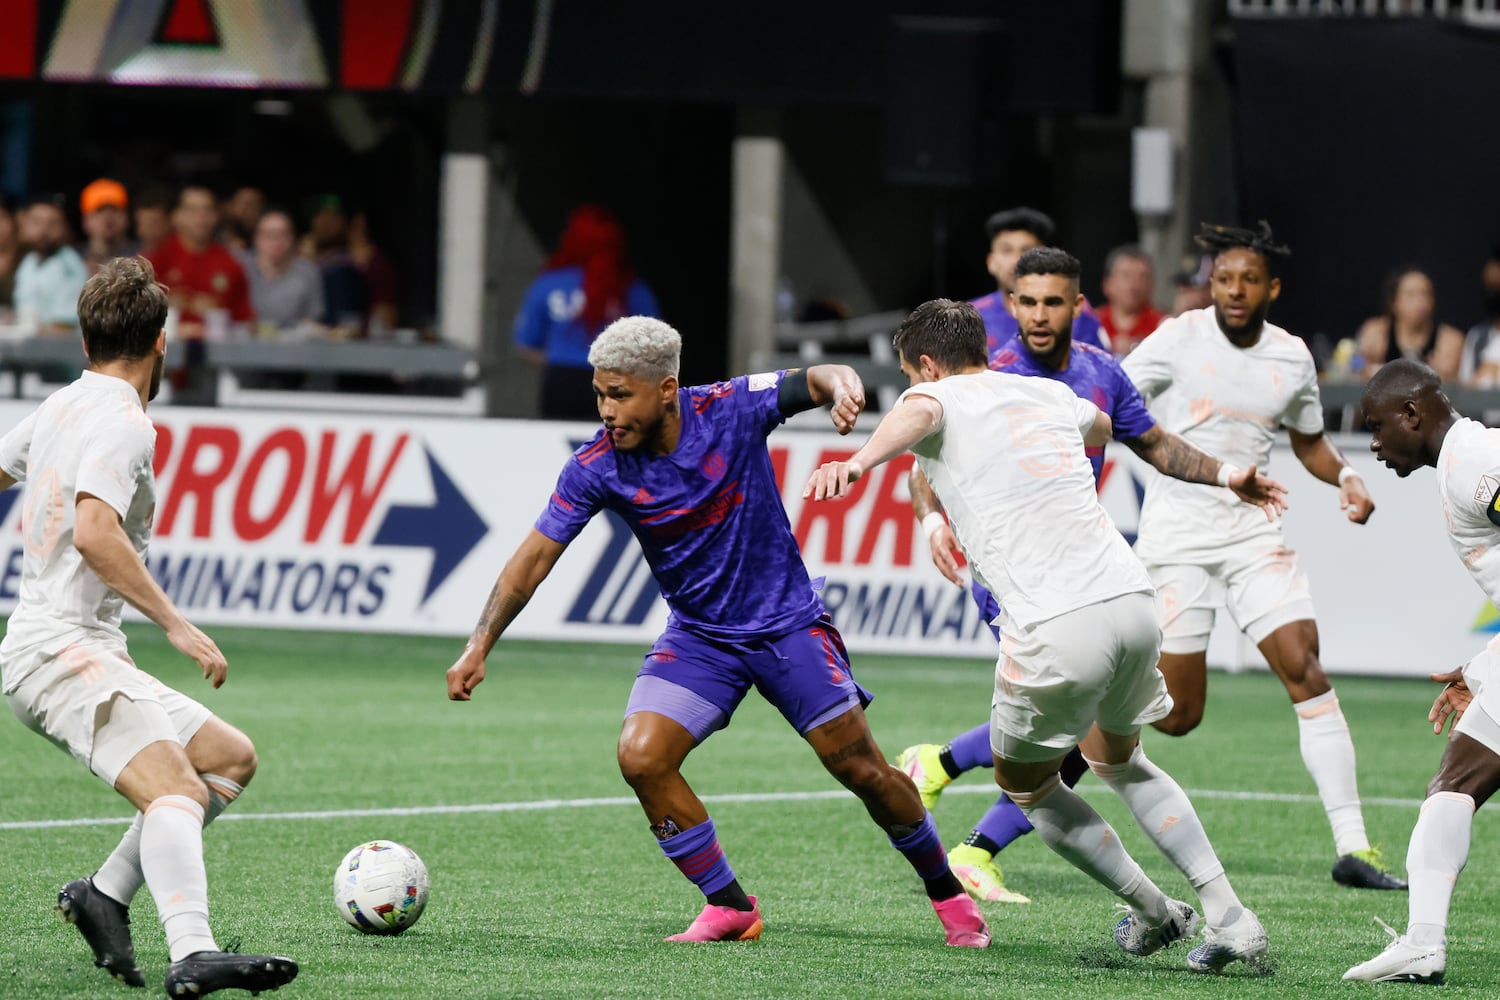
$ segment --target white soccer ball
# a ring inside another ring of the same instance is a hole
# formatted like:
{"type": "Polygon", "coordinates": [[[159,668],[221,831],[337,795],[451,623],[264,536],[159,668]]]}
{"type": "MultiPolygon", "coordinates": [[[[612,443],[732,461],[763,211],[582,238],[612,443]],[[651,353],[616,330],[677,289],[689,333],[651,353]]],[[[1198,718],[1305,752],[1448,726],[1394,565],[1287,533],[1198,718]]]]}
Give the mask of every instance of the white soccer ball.
{"type": "Polygon", "coordinates": [[[386,840],[375,840],[357,846],[345,855],[334,875],[334,901],[340,915],[352,926],[364,933],[388,935],[399,934],[416,922],[426,906],[429,893],[429,876],[425,865],[415,852],[401,844],[386,840]]]}

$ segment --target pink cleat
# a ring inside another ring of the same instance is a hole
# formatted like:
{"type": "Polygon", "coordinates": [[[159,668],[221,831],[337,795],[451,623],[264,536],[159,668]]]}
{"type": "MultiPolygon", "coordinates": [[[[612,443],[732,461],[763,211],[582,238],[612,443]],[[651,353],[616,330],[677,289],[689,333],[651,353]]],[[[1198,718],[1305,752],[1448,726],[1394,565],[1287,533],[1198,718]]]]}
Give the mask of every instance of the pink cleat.
{"type": "Polygon", "coordinates": [[[759,939],[763,929],[763,924],[755,896],[748,896],[753,908],[749,911],[740,911],[731,907],[708,904],[685,932],[665,938],[667,942],[745,941],[759,939]]]}
{"type": "Polygon", "coordinates": [[[932,904],[944,928],[947,944],[956,947],[985,948],[991,943],[991,936],[975,901],[964,892],[944,900],[932,900],[932,904]]]}

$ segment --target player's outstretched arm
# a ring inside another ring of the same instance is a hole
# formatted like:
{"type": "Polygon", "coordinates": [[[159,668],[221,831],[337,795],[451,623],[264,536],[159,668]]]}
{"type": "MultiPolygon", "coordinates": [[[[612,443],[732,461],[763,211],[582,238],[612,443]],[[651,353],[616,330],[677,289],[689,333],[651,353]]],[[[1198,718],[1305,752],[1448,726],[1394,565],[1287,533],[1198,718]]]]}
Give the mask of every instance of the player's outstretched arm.
{"type": "Polygon", "coordinates": [[[1293,452],[1311,474],[1329,484],[1338,486],[1340,509],[1345,510],[1349,520],[1357,524],[1365,524],[1374,511],[1375,506],[1362,478],[1346,460],[1324,433],[1305,434],[1289,429],[1289,433],[1293,452]]]}
{"type": "Polygon", "coordinates": [[[1180,436],[1155,425],[1139,436],[1124,439],[1124,443],[1137,455],[1164,475],[1192,483],[1226,486],[1245,502],[1261,507],[1271,520],[1287,509],[1286,497],[1287,491],[1282,484],[1259,473],[1253,465],[1248,469],[1240,470],[1202,451],[1180,436]]]}
{"type": "Polygon", "coordinates": [[[904,451],[933,432],[941,424],[943,409],[941,403],[931,396],[908,393],[881,421],[867,442],[847,461],[826,463],[814,472],[803,492],[803,497],[817,500],[832,499],[847,495],[851,485],[867,472],[904,451]]]}
{"type": "Polygon", "coordinates": [[[855,423],[865,404],[864,386],[857,372],[850,366],[837,364],[814,365],[806,370],[806,383],[814,405],[831,407],[830,415],[835,429],[841,434],[847,434],[854,429],[855,423]]]}
{"type": "Polygon", "coordinates": [[[499,637],[527,603],[567,547],[532,528],[503,568],[486,602],[477,624],[461,655],[446,672],[448,696],[451,700],[468,701],[475,687],[485,679],[485,658],[499,637]]]}
{"type": "Polygon", "coordinates": [[[940,502],[925,475],[918,466],[913,466],[908,477],[908,486],[914,513],[928,537],[931,557],[934,564],[946,579],[960,587],[966,585],[954,555],[958,550],[956,539],[941,510],[940,502]]]}
{"type": "Polygon", "coordinates": [[[88,494],[80,494],[75,511],[74,544],[88,565],[106,585],[163,630],[174,647],[197,663],[215,688],[223,684],[227,675],[227,661],[213,640],[189,622],[151,575],[125,532],[119,515],[108,503],[88,494]]]}

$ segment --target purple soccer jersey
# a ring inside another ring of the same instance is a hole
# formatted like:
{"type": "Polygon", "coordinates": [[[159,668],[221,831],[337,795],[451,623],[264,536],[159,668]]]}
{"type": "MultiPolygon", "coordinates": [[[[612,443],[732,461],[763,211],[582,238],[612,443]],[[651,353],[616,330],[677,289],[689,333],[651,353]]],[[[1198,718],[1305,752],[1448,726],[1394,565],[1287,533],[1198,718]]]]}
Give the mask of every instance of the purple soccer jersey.
{"type": "Polygon", "coordinates": [[[765,441],[771,430],[786,420],[777,403],[784,371],[678,390],[682,427],[676,449],[668,455],[614,449],[612,439],[602,428],[592,441],[577,450],[560,473],[554,493],[534,527],[560,544],[571,542],[594,514],[606,507],[622,517],[635,535],[671,612],[669,625],[713,639],[732,642],[780,635],[818,620],[825,610],[811,583],[784,508],[765,441]]]}
{"type": "MultiPolygon", "coordinates": [[[[989,368],[1019,375],[1049,378],[1067,385],[1078,397],[1089,400],[1111,418],[1115,440],[1139,437],[1156,425],[1140,394],[1111,353],[1087,344],[1072,342],[1067,369],[1057,371],[1042,365],[1017,337],[990,354],[989,368]]],[[[1097,482],[1102,474],[1104,446],[1086,448],[1097,482]]]]}
{"type": "MultiPolygon", "coordinates": [[[[1019,323],[1006,306],[1003,293],[998,291],[970,301],[980,313],[987,334],[987,351],[992,358],[1002,346],[1007,344],[1020,334],[1019,323]]],[[[1072,332],[1073,344],[1088,344],[1105,350],[1101,334],[1101,324],[1097,314],[1085,300],[1084,308],[1075,315],[1072,332]]]]}

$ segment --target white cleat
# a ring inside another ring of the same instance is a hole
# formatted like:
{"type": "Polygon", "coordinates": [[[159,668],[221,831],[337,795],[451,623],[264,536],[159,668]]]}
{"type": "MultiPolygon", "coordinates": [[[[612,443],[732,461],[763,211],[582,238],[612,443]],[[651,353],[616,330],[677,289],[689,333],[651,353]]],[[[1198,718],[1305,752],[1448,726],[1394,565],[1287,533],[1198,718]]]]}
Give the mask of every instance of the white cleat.
{"type": "Polygon", "coordinates": [[[1444,982],[1446,963],[1446,940],[1425,946],[1411,943],[1406,937],[1376,918],[1393,939],[1389,946],[1377,956],[1348,970],[1342,978],[1346,980],[1373,982],[1398,982],[1439,985],[1444,982]]]}
{"type": "Polygon", "coordinates": [[[1234,921],[1226,926],[1205,928],[1203,943],[1188,953],[1188,965],[1193,971],[1203,973],[1217,973],[1236,960],[1254,965],[1268,953],[1268,940],[1264,928],[1254,913],[1247,909],[1242,909],[1234,921]]]}
{"type": "Polygon", "coordinates": [[[1190,938],[1197,933],[1200,917],[1191,905],[1181,901],[1168,899],[1167,904],[1167,917],[1159,923],[1150,923],[1134,909],[1124,907],[1127,911],[1114,928],[1113,935],[1116,944],[1127,953],[1138,956],[1149,956],[1181,939],[1190,938]]]}

